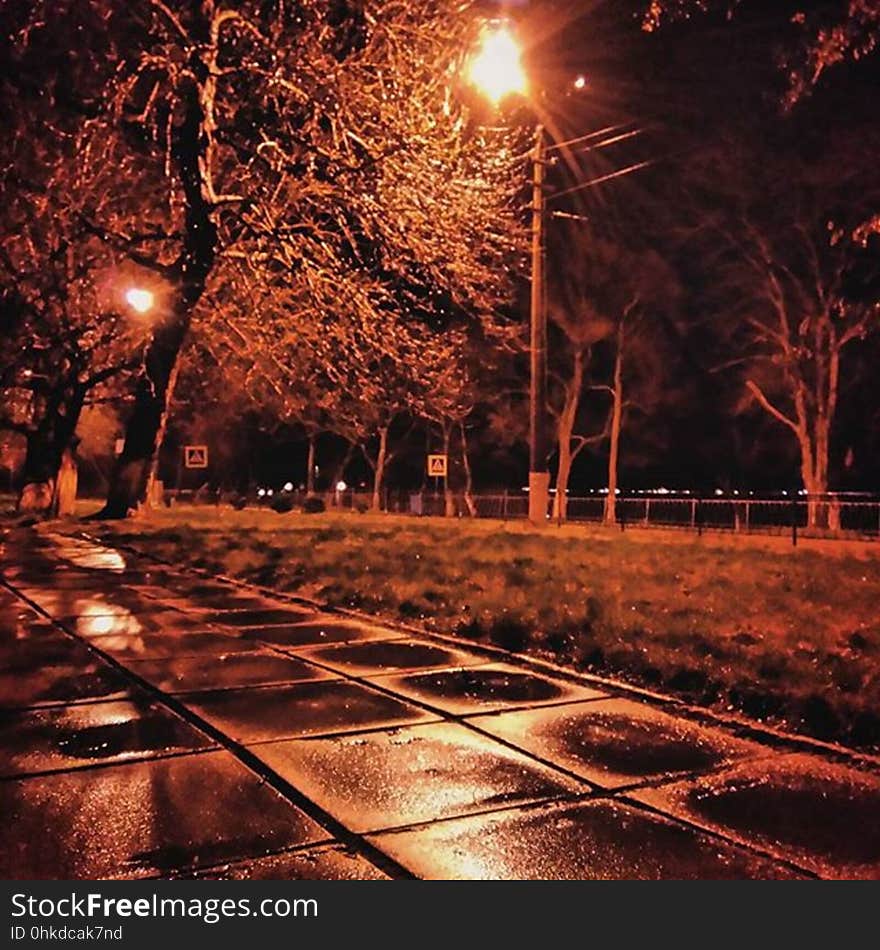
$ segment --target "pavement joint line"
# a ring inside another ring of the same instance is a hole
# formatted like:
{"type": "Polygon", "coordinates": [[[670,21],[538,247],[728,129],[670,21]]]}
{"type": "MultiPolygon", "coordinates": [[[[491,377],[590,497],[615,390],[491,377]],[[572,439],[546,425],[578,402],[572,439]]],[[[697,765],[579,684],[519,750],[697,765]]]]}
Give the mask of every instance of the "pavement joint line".
{"type": "MultiPolygon", "coordinates": [[[[189,869],[181,869],[181,873],[171,872],[169,876],[176,880],[202,876],[215,870],[228,868],[268,858],[288,856],[307,855],[323,852],[344,850],[348,855],[364,856],[337,839],[330,838],[323,841],[312,842],[287,848],[272,849],[261,854],[230,859],[207,865],[202,865],[189,869]]],[[[163,879],[159,875],[147,879],[163,879]]]]}
{"type": "Polygon", "coordinates": [[[70,706],[79,706],[100,704],[104,702],[125,702],[131,700],[131,695],[121,692],[114,692],[106,696],[94,697],[87,697],[74,700],[56,700],[33,703],[28,705],[6,706],[0,706],[0,710],[3,714],[12,713],[51,711],[70,706]]]}
{"type": "MultiPolygon", "coordinates": [[[[561,800],[593,799],[598,800],[613,798],[617,799],[620,794],[620,789],[608,789],[588,780],[559,764],[523,749],[510,742],[488,733],[466,720],[480,713],[469,713],[465,715],[450,713],[423,702],[404,697],[390,689],[363,677],[344,673],[340,681],[350,681],[362,686],[371,687],[377,691],[397,700],[403,699],[407,703],[437,716],[435,720],[384,727],[375,725],[359,730],[353,730],[285,737],[273,737],[273,739],[249,741],[226,738],[245,749],[276,743],[295,741],[308,741],[312,739],[326,739],[343,738],[347,736],[395,732],[409,727],[440,722],[448,722],[459,725],[472,732],[508,748],[519,755],[543,767],[568,778],[584,789],[584,793],[565,796],[549,796],[548,801],[561,800]]],[[[559,703],[545,703],[512,707],[507,707],[499,712],[525,711],[577,703],[577,699],[559,703]]],[[[688,821],[655,809],[661,815],[669,822],[703,832],[700,826],[688,821]]],[[[730,845],[741,848],[746,846],[713,832],[713,836],[730,845]]],[[[430,824],[447,819],[433,818],[419,824],[430,824]]],[[[656,781],[656,785],[671,783],[672,778],[656,781]]],[[[321,669],[327,669],[319,660],[312,664],[321,669]]],[[[710,770],[695,773],[695,776],[710,774],[710,770]]],[[[489,809],[484,813],[491,814],[503,809],[489,809]]],[[[640,808],[640,803],[627,802],[632,807],[640,808]]],[[[190,714],[201,720],[201,717],[185,707],[190,714]]],[[[594,697],[592,701],[597,701],[606,697],[594,697]]],[[[585,698],[580,702],[591,702],[590,698],[585,698]]],[[[765,858],[764,852],[756,852],[765,858]]],[[[226,736],[218,729],[219,735],[226,736]]],[[[678,776],[677,780],[682,780],[682,776],[678,776]]],[[[391,676],[396,674],[390,673],[385,675],[391,676]]],[[[262,760],[255,757],[262,764],[262,760]]]]}
{"type": "Polygon", "coordinates": [[[391,724],[373,724],[352,729],[334,729],[330,731],[281,736],[263,739],[240,740],[246,748],[250,748],[295,742],[305,742],[317,740],[336,740],[377,735],[391,735],[398,734],[406,730],[422,726],[435,726],[449,722],[438,717],[391,724]]]}
{"type": "MultiPolygon", "coordinates": [[[[545,803],[562,800],[612,800],[619,801],[634,809],[651,813],[672,824],[685,827],[704,836],[708,836],[736,849],[753,853],[774,863],[784,865],[799,874],[806,874],[813,877],[820,877],[774,852],[766,850],[762,846],[737,840],[688,819],[669,814],[660,809],[628,798],[625,792],[634,790],[643,785],[636,785],[629,787],[614,789],[603,789],[552,762],[545,760],[514,745],[482,731],[466,721],[467,717],[478,715],[478,713],[469,713],[464,716],[436,710],[430,705],[393,692],[389,689],[378,687],[374,682],[358,676],[343,674],[342,679],[347,679],[366,686],[371,686],[392,697],[422,708],[433,713],[438,711],[441,721],[446,720],[460,724],[477,733],[485,735],[492,740],[508,746],[513,750],[526,757],[559,773],[567,775],[586,787],[585,791],[579,795],[564,797],[555,796],[548,799],[545,803]]],[[[210,736],[215,736],[226,749],[227,742],[232,746],[238,747],[241,751],[238,756],[247,755],[247,746],[252,745],[261,745],[276,741],[306,741],[310,739],[325,738],[329,736],[315,734],[287,739],[265,740],[244,744],[226,735],[205,721],[203,726],[197,724],[203,722],[200,716],[147,682],[148,691],[157,693],[167,705],[179,706],[183,711],[185,720],[192,716],[197,727],[210,736]]],[[[535,666],[552,670],[555,675],[581,684],[592,685],[597,682],[604,682],[607,688],[611,688],[611,684],[598,678],[589,675],[585,676],[564,670],[556,671],[553,664],[516,654],[511,654],[493,647],[482,647],[478,645],[474,645],[477,651],[501,656],[510,664],[535,670],[535,666]]],[[[417,630],[392,622],[379,620],[358,614],[352,611],[342,610],[317,604],[310,601],[304,602],[316,609],[332,613],[338,613],[354,617],[373,626],[390,626],[397,629],[403,629],[421,637],[461,646],[461,642],[450,637],[417,630]]],[[[295,796],[308,802],[321,811],[321,807],[313,803],[287,782],[262,763],[258,758],[254,757],[256,761],[256,767],[248,762],[243,763],[250,766],[251,770],[261,774],[265,771],[276,777],[282,784],[289,787],[295,796]]],[[[693,709],[670,697],[664,697],[656,693],[654,705],[673,706],[681,715],[682,711],[693,709]]],[[[827,758],[828,751],[838,752],[846,763],[852,764],[854,758],[860,757],[850,750],[832,745],[830,750],[826,748],[822,749],[827,758]]],[[[783,738],[792,739],[796,747],[804,744],[814,752],[816,746],[825,746],[830,744],[819,743],[808,738],[792,737],[787,734],[783,733],[783,738]]],[[[358,833],[352,832],[335,819],[329,816],[330,821],[341,827],[346,836],[353,836],[356,841],[360,841],[369,846],[370,842],[362,842],[365,835],[379,834],[379,832],[370,832],[358,833]]],[[[768,750],[768,757],[771,757],[775,750],[775,743],[767,743],[766,738],[768,731],[763,726],[757,727],[753,724],[746,723],[747,727],[765,737],[764,744],[768,750]]],[[[647,787],[654,787],[679,781],[686,780],[679,774],[675,777],[659,778],[652,782],[643,783],[647,787]]],[[[697,716],[683,715],[685,719],[704,718],[713,724],[718,725],[716,716],[704,710],[696,709],[697,716]]],[[[519,711],[535,708],[539,709],[561,705],[568,705],[578,700],[570,700],[560,703],[541,703],[536,706],[515,707],[519,711]]],[[[612,695],[608,697],[595,697],[596,700],[610,698],[614,698],[614,693],[618,691],[630,696],[633,692],[640,693],[644,699],[645,691],[634,690],[624,683],[620,690],[612,690],[612,695]]],[[[505,811],[528,807],[540,807],[534,803],[505,806],[500,809],[490,809],[484,814],[493,814],[500,811],[505,811]]],[[[412,826],[400,826],[402,830],[417,826],[430,825],[455,819],[450,817],[429,819],[412,826]]],[[[141,680],[122,664],[110,659],[111,663],[136,680],[141,680]]],[[[362,732],[384,732],[407,727],[399,726],[382,729],[382,727],[362,730],[362,732]]],[[[738,733],[738,729],[731,729],[731,725],[722,721],[722,726],[726,731],[738,733]]],[[[693,777],[697,778],[702,775],[711,774],[715,769],[696,772],[693,777]]],[[[375,849],[387,860],[398,863],[379,849],[375,849]]],[[[143,557],[143,552],[129,548],[136,556],[143,557]]],[[[499,714],[503,712],[514,711],[513,706],[502,710],[496,710],[499,714]]],[[[239,582],[244,589],[249,589],[249,585],[245,582],[239,582]]],[[[483,814],[477,811],[469,816],[456,816],[460,818],[483,814]]],[[[411,877],[411,873],[401,865],[398,866],[411,877]]],[[[382,829],[382,834],[389,833],[392,829],[382,829]]],[[[297,603],[304,603],[303,598],[298,598],[297,603]]],[[[82,639],[76,634],[68,634],[78,639],[82,639]]],[[[728,762],[719,768],[730,767],[728,762]]],[[[352,731],[340,735],[354,735],[352,731]]],[[[327,820],[321,820],[321,823],[327,826],[327,820]]],[[[270,595],[278,598],[279,594],[275,593],[270,595]]],[[[319,661],[315,665],[323,668],[319,661]]],[[[393,672],[384,675],[397,675],[393,672]]],[[[39,612],[46,613],[38,607],[39,612]]],[[[281,790],[270,781],[276,789],[281,790]]],[[[152,560],[159,560],[152,556],[152,560]]],[[[200,571],[205,569],[194,569],[200,571]]],[[[378,863],[373,859],[374,864],[378,863]]]]}
{"type": "MultiPolygon", "coordinates": [[[[394,876],[412,878],[412,873],[384,852],[353,832],[264,763],[244,746],[205,720],[174,697],[164,692],[133,672],[122,663],[95,647],[84,638],[54,621],[69,637],[87,645],[89,649],[131,680],[142,690],[164,705],[179,717],[215,741],[242,764],[289,802],[314,820],[333,837],[350,845],[374,865],[394,876]]],[[[32,601],[25,600],[44,616],[52,618],[32,601]]],[[[15,592],[3,579],[3,583],[15,592]]]]}
{"type": "Polygon", "coordinates": [[[406,832],[418,831],[438,825],[463,820],[489,817],[522,811],[538,810],[547,807],[576,805],[596,800],[588,793],[562,793],[564,794],[535,796],[517,801],[500,801],[498,807],[486,807],[463,813],[436,818],[423,819],[397,825],[385,826],[361,832],[366,837],[371,837],[406,832]]]}
{"type": "Polygon", "coordinates": [[[799,874],[818,880],[823,880],[822,875],[797,863],[795,860],[762,845],[729,837],[714,829],[695,821],[668,814],[661,809],[646,803],[631,799],[627,795],[623,794],[615,799],[636,810],[655,815],[670,822],[682,824],[700,834],[733,846],[738,849],[747,851],[774,863],[782,865],[799,874]]]}
{"type": "MultiPolygon", "coordinates": [[[[383,687],[382,692],[393,698],[402,698],[439,717],[435,722],[447,722],[460,726],[508,749],[545,768],[569,778],[586,789],[586,794],[598,797],[613,797],[624,791],[630,791],[648,787],[657,787],[679,781],[692,780],[717,773],[729,768],[734,763],[728,759],[716,765],[704,769],[681,771],[647,778],[642,782],[636,782],[626,786],[610,788],[586,778],[564,765],[517,745],[514,741],[494,735],[469,720],[484,713],[455,714],[435,707],[428,703],[410,699],[383,687]]],[[[393,727],[377,727],[344,733],[320,735],[315,734],[287,739],[263,740],[258,744],[288,741],[343,737],[347,735],[397,732],[431,722],[425,722],[393,727]]],[[[520,707],[498,710],[497,713],[532,711],[563,705],[578,705],[599,702],[608,697],[590,697],[561,704],[544,704],[528,707],[520,707]]],[[[758,761],[783,754],[767,746],[767,756],[747,756],[735,761],[758,761]]],[[[690,826],[687,820],[661,812],[670,820],[679,824],[690,826]]],[[[372,682],[352,675],[352,680],[359,684],[372,682]]]]}
{"type": "MultiPolygon", "coordinates": [[[[838,761],[864,770],[866,766],[874,772],[880,763],[880,758],[856,752],[837,745],[794,735],[732,716],[730,720],[704,708],[690,706],[677,699],[598,677],[565,669],[545,660],[512,653],[493,646],[475,644],[445,635],[378,618],[343,608],[337,608],[221,575],[212,574],[203,567],[194,570],[212,578],[219,577],[245,590],[258,590],[273,598],[309,606],[315,610],[349,616],[373,626],[384,626],[429,639],[437,640],[452,647],[463,648],[536,672],[549,673],[580,686],[600,685],[609,690],[611,699],[621,693],[628,699],[634,693],[672,714],[678,714],[701,725],[713,726],[741,738],[751,738],[775,750],[780,745],[833,757],[838,761]]],[[[522,706],[486,711],[487,716],[510,711],[524,711],[534,707],[525,704],[522,706]]],[[[390,695],[421,706],[434,713],[437,708],[391,692],[390,695]]],[[[169,562],[149,553],[147,558],[172,567],[169,562]]],[[[137,556],[143,556],[143,552],[129,545],[122,546],[137,556]]],[[[457,721],[465,717],[460,714],[448,714],[441,710],[441,715],[450,715],[457,721]]],[[[543,703],[533,708],[566,704],[563,700],[559,703],[543,703]]],[[[367,678],[343,674],[347,678],[360,682],[367,678]]],[[[307,660],[315,665],[325,669],[319,662],[307,660]]],[[[111,546],[110,542],[98,541],[105,546],[111,546]]],[[[392,672],[383,675],[398,675],[392,672]]]]}
{"type": "MultiPolygon", "coordinates": [[[[715,726],[742,738],[750,738],[765,744],[782,744],[794,750],[822,755],[864,771],[880,772],[880,755],[861,751],[748,719],[733,712],[721,712],[704,707],[695,706],[673,696],[659,693],[623,681],[568,669],[545,659],[525,654],[512,653],[491,645],[477,644],[446,634],[421,629],[396,620],[379,618],[350,608],[327,605],[311,599],[255,584],[199,567],[191,567],[191,571],[212,579],[224,581],[244,590],[259,591],[274,598],[311,607],[318,610],[352,617],[375,626],[386,626],[426,638],[503,658],[509,662],[584,685],[607,690],[614,697],[634,698],[674,711],[684,718],[715,726]]],[[[116,547],[165,566],[174,567],[173,563],[150,552],[144,552],[129,544],[117,544],[116,547]]],[[[113,546],[115,542],[80,532],[86,539],[108,547],[113,546]]]]}
{"type": "Polygon", "coordinates": [[[640,802],[615,794],[597,794],[586,792],[564,796],[550,796],[535,800],[506,804],[501,807],[477,811],[466,814],[419,821],[397,826],[392,826],[362,833],[368,837],[381,837],[392,834],[412,832],[439,825],[475,818],[499,816],[524,812],[597,803],[618,803],[637,813],[650,814],[670,825],[683,827],[703,838],[712,839],[736,851],[749,853],[801,875],[814,879],[821,879],[820,875],[786,858],[758,846],[751,846],[740,841],[728,838],[714,830],[686,821],[640,802]]]}

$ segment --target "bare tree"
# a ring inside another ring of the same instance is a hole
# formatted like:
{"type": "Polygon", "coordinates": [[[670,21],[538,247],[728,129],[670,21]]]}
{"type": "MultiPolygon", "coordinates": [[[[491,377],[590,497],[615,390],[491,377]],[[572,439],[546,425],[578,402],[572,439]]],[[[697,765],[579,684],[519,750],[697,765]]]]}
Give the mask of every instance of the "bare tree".
{"type": "Polygon", "coordinates": [[[613,521],[621,433],[626,412],[634,400],[628,388],[638,388],[638,395],[644,395],[646,378],[660,379],[660,369],[652,354],[660,349],[664,329],[660,317],[673,310],[679,295],[677,278],[656,252],[647,248],[635,249],[619,238],[606,237],[582,227],[567,233],[566,250],[560,253],[561,269],[555,280],[556,292],[551,304],[551,315],[564,343],[565,357],[557,356],[551,407],[556,418],[559,457],[553,515],[562,520],[566,515],[568,483],[573,462],[584,449],[610,440],[608,477],[609,497],[606,507],[606,520],[613,521]],[[589,393],[595,398],[586,406],[584,400],[589,393]]]}
{"type": "Polygon", "coordinates": [[[877,292],[878,260],[875,252],[854,239],[854,224],[880,187],[874,167],[863,159],[863,144],[851,143],[819,165],[809,166],[792,156],[782,157],[779,164],[757,160],[742,150],[729,153],[730,173],[725,179],[722,198],[709,218],[708,241],[701,245],[713,264],[714,302],[733,350],[730,365],[739,368],[745,388],[757,405],[791,433],[798,446],[802,484],[809,496],[809,526],[833,527],[833,509],[819,500],[830,488],[829,466],[834,425],[842,389],[842,361],[845,353],[877,330],[880,314],[877,292]]]}

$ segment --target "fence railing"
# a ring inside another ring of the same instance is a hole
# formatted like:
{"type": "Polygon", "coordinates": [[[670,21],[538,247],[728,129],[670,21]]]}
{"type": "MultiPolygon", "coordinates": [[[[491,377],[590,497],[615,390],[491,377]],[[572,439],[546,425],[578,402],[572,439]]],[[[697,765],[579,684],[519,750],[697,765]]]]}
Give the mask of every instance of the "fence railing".
{"type": "MultiPolygon", "coordinates": [[[[635,527],[676,529],[696,532],[719,531],[747,534],[788,534],[796,544],[799,535],[880,540],[880,496],[842,494],[815,496],[796,494],[779,497],[726,497],[644,493],[619,496],[615,501],[613,527],[623,531],[635,527]]],[[[528,495],[524,492],[454,493],[389,490],[382,493],[380,508],[386,512],[415,516],[471,517],[507,520],[525,519],[528,514],[528,495]]],[[[568,496],[561,513],[552,494],[547,515],[548,523],[605,523],[608,496],[598,493],[585,496],[568,496]]],[[[369,491],[347,489],[319,494],[327,509],[365,511],[372,509],[373,497],[369,491]]],[[[305,492],[264,491],[237,500],[238,505],[297,508],[307,504],[305,492]]],[[[218,503],[234,500],[205,488],[194,491],[165,491],[166,502],[218,503]]]]}

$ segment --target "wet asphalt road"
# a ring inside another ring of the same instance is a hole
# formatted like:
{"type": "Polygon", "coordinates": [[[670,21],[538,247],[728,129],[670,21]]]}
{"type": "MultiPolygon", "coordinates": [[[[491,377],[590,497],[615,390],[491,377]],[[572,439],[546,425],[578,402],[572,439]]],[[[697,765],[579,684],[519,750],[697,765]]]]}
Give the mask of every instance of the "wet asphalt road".
{"type": "Polygon", "coordinates": [[[511,659],[300,606],[69,536],[22,531],[0,542],[0,878],[200,876],[214,878],[655,878],[880,877],[880,769],[874,761],[833,756],[801,743],[759,741],[754,734],[666,710],[616,688],[552,676],[511,659]]]}

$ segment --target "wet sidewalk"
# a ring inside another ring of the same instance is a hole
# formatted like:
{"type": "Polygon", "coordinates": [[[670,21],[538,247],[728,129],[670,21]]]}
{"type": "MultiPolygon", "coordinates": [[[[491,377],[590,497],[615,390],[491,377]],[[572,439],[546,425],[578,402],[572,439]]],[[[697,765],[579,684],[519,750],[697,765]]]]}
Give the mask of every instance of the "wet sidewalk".
{"type": "Polygon", "coordinates": [[[833,754],[800,742],[762,740],[745,728],[728,727],[603,684],[555,675],[508,657],[318,610],[72,536],[27,530],[0,541],[0,875],[4,878],[197,876],[215,878],[655,878],[880,877],[880,774],[870,761],[833,754]]]}

